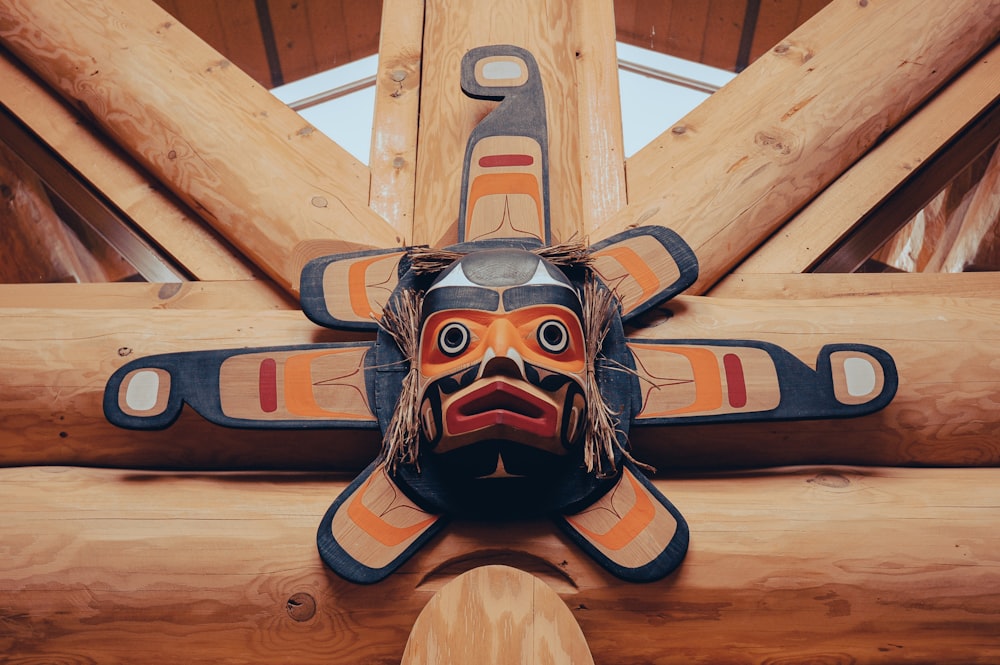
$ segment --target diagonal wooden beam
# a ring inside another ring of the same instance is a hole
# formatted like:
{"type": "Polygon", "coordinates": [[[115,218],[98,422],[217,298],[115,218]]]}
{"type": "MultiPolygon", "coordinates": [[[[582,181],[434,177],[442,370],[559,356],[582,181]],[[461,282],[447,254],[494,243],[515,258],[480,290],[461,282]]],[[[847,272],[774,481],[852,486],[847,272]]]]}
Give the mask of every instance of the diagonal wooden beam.
{"type": "MultiPolygon", "coordinates": [[[[853,270],[886,238],[894,232],[932,197],[937,189],[1000,136],[1000,46],[994,46],[820,194],[734,270],[735,274],[756,273],[804,272],[815,268],[830,272],[853,270]]],[[[713,289],[712,294],[724,294],[728,277],[713,289]]]]}
{"type": "Polygon", "coordinates": [[[113,2],[50,0],[26,2],[6,0],[0,4],[0,39],[8,49],[102,127],[120,145],[284,288],[295,294],[301,265],[314,256],[364,246],[388,247],[399,244],[403,239],[368,206],[369,175],[366,169],[149,0],[120,0],[113,2]]]}
{"type": "MultiPolygon", "coordinates": [[[[786,74],[766,81],[741,75],[728,85],[729,94],[708,98],[695,118],[705,122],[683,120],[657,140],[658,155],[646,165],[659,173],[640,188],[631,186],[635,171],[629,166],[629,205],[594,232],[598,239],[637,224],[658,223],[673,227],[695,248],[703,271],[694,292],[704,291],[785,222],[788,218],[865,153],[885,133],[902,120],[1000,34],[1000,2],[912,3],[857,2],[838,0],[805,25],[826,25],[837,37],[820,48],[798,44],[809,57],[799,57],[786,74]],[[850,30],[836,24],[845,20],[850,30]]],[[[799,42],[794,32],[789,41],[799,42]]]]}
{"type": "Polygon", "coordinates": [[[205,227],[180,201],[167,192],[125,153],[106,137],[90,122],[29,73],[7,53],[0,54],[0,77],[5,83],[0,89],[0,103],[84,179],[99,191],[192,276],[198,279],[250,279],[259,274],[233,248],[210,229],[205,227]]]}
{"type": "Polygon", "coordinates": [[[314,546],[316,523],[349,480],[322,474],[181,474],[49,467],[0,470],[0,499],[5,507],[0,534],[6,553],[0,560],[0,649],[32,662],[164,663],[279,662],[342,664],[399,662],[410,626],[437,589],[467,570],[496,562],[535,574],[562,596],[579,623],[598,664],[819,662],[888,663],[910,660],[946,665],[995,663],[1000,657],[996,618],[1000,601],[1000,535],[993,520],[1000,497],[1000,469],[797,468],[661,480],[655,484],[685,514],[691,527],[691,547],[683,567],[661,583],[625,585],[601,570],[544,520],[506,525],[454,523],[386,581],[370,586],[349,584],[324,569],[314,546]]]}

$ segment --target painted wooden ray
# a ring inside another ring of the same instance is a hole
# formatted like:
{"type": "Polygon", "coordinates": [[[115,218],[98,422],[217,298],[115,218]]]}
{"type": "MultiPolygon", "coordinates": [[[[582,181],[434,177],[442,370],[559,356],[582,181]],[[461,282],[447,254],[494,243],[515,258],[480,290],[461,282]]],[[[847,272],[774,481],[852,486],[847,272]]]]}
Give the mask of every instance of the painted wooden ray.
{"type": "Polygon", "coordinates": [[[461,62],[461,87],[468,96],[481,99],[500,101],[499,105],[474,128],[467,143],[463,168],[458,235],[459,243],[493,239],[525,238],[545,244],[551,243],[549,193],[548,138],[543,87],[537,64],[530,52],[516,46],[485,46],[468,51],[461,62]]]}
{"type": "Polygon", "coordinates": [[[385,442],[381,455],[331,504],[316,533],[322,560],[340,576],[357,583],[375,583],[398,568],[453,517],[496,520],[546,515],[609,573],[632,582],[651,582],[680,566],[688,549],[689,531],[682,514],[643,475],[627,452],[630,426],[859,416],[883,408],[894,396],[899,379],[891,356],[879,348],[847,341],[822,347],[813,367],[775,344],[750,340],[627,339],[623,324],[640,325],[642,316],[696,282],[699,264],[690,247],[675,233],[658,225],[630,229],[590,246],[587,260],[542,255],[550,241],[547,132],[541,78],[532,54],[514,46],[487,46],[471,50],[463,59],[461,85],[468,95],[501,102],[470,134],[463,169],[457,245],[429,254],[409,248],[389,248],[322,257],[307,264],[301,277],[302,309],[313,322],[332,328],[374,333],[374,342],[177,353],[138,359],[117,370],[107,384],[104,405],[108,419],[124,427],[152,429],[170,426],[186,403],[208,419],[226,426],[274,428],[381,428],[385,442]]]}
{"type": "Polygon", "coordinates": [[[755,341],[709,340],[631,340],[628,345],[634,359],[641,397],[641,408],[633,420],[634,425],[664,425],[683,421],[688,423],[765,420],[785,420],[856,417],[881,409],[890,401],[897,388],[897,378],[892,358],[880,348],[859,344],[836,344],[824,346],[819,352],[815,371],[787,351],[773,344],[755,341]]]}
{"type": "Polygon", "coordinates": [[[155,355],[135,360],[118,369],[107,382],[104,399],[104,411],[109,421],[118,426],[134,429],[161,429],[173,424],[185,403],[211,422],[231,427],[352,428],[374,428],[378,426],[370,407],[370,398],[365,380],[365,361],[372,343],[331,343],[255,349],[222,350],[155,355]]]}

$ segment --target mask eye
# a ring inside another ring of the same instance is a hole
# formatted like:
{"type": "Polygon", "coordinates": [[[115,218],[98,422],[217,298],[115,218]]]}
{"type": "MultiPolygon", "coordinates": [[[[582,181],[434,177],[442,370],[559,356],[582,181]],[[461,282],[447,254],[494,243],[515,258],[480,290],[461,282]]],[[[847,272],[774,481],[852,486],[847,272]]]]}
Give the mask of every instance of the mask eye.
{"type": "Polygon", "coordinates": [[[568,331],[566,327],[562,322],[553,319],[543,322],[539,327],[537,331],[537,340],[542,349],[549,353],[556,354],[562,353],[568,348],[570,339],[568,331]]]}
{"type": "Polygon", "coordinates": [[[451,322],[444,326],[440,331],[438,335],[438,347],[443,354],[450,357],[456,356],[463,352],[468,346],[470,341],[470,334],[469,330],[465,325],[455,322],[451,322]]]}

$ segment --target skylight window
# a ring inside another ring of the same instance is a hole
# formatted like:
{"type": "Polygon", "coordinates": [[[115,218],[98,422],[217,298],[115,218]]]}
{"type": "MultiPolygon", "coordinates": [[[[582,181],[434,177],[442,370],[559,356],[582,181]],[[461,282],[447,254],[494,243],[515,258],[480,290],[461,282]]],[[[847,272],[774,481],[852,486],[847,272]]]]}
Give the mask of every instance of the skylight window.
{"type": "MultiPolygon", "coordinates": [[[[713,92],[736,76],[730,72],[618,42],[617,46],[619,62],[619,80],[625,152],[629,157],[685,115],[713,92]]],[[[378,62],[377,54],[273,89],[272,93],[363,163],[368,163],[375,99],[375,84],[378,62]]]]}

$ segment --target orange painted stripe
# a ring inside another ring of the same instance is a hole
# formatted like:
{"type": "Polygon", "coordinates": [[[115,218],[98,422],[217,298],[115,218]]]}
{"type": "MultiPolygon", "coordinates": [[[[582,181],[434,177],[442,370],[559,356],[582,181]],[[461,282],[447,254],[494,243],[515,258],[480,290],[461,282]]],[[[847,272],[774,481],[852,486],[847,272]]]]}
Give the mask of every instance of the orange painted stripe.
{"type": "MultiPolygon", "coordinates": [[[[695,401],[687,406],[654,413],[644,411],[639,416],[643,418],[648,418],[697,413],[709,413],[718,409],[723,405],[723,389],[718,359],[713,351],[701,348],[658,345],[642,347],[661,352],[675,353],[686,357],[691,364],[695,387],[695,401]]],[[[655,380],[657,376],[649,374],[655,380]]]]}
{"type": "Polygon", "coordinates": [[[609,248],[595,253],[596,256],[608,256],[617,261],[638,284],[642,291],[642,297],[634,303],[633,307],[646,300],[657,292],[660,286],[660,281],[655,273],[636,251],[626,246],[609,248]]]}
{"type": "Polygon", "coordinates": [[[498,173],[480,175],[475,178],[470,186],[467,211],[467,224],[471,221],[476,202],[484,196],[497,195],[525,194],[529,196],[536,202],[539,229],[542,225],[543,209],[538,180],[536,176],[530,173],[498,173]]]}
{"type": "MultiPolygon", "coordinates": [[[[306,352],[288,357],[284,366],[284,382],[286,407],[290,413],[300,416],[327,419],[343,418],[353,420],[374,420],[374,416],[364,417],[365,414],[329,411],[319,406],[315,400],[311,370],[311,364],[315,359],[329,355],[352,352],[358,352],[353,348],[347,348],[312,352],[306,352]]],[[[363,380],[363,372],[360,372],[361,380],[363,380]]]]}
{"type": "Polygon", "coordinates": [[[388,523],[364,505],[363,498],[372,481],[373,473],[362,485],[348,503],[348,515],[353,522],[359,526],[362,530],[387,547],[396,547],[433,524],[437,520],[437,516],[432,516],[427,519],[407,527],[398,527],[388,523]]]}
{"type": "Polygon", "coordinates": [[[567,521],[576,529],[594,543],[608,550],[617,551],[622,549],[634,541],[636,537],[646,529],[655,517],[655,507],[646,490],[632,474],[626,470],[623,475],[629,480],[635,494],[635,501],[633,505],[610,530],[602,534],[591,531],[581,526],[571,518],[567,517],[567,521]]]}
{"type": "Polygon", "coordinates": [[[350,265],[348,273],[348,287],[349,299],[352,310],[358,317],[367,320],[373,314],[380,315],[381,311],[375,312],[369,300],[368,295],[366,275],[369,267],[373,264],[388,257],[385,255],[377,255],[372,257],[357,260],[350,265]]]}

